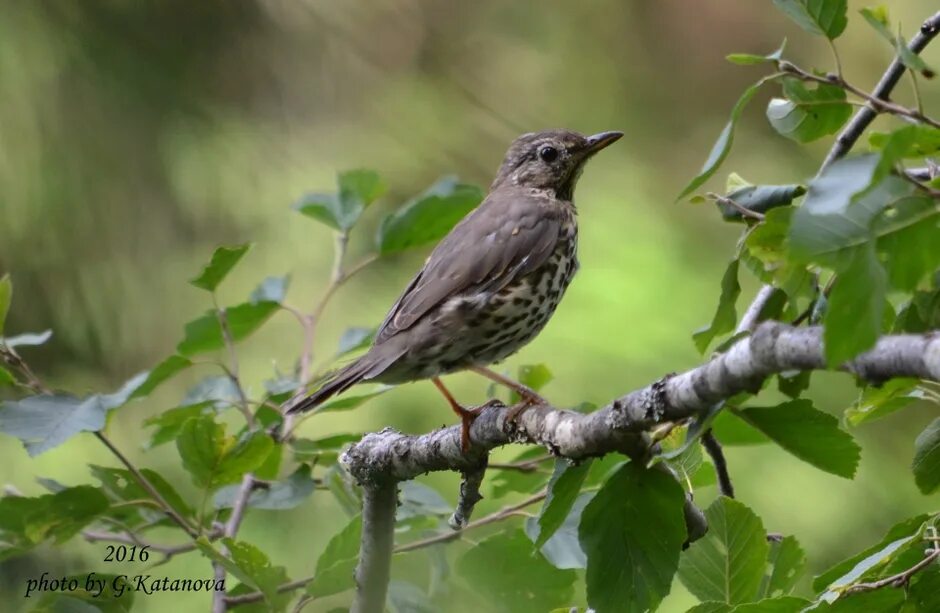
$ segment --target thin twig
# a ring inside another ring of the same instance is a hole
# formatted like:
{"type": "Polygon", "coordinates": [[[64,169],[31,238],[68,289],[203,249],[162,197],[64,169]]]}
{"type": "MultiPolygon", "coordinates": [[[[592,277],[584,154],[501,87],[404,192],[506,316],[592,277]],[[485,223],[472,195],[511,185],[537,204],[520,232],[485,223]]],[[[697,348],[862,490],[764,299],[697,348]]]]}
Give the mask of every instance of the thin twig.
{"type": "Polygon", "coordinates": [[[890,586],[899,587],[907,584],[915,574],[925,569],[935,561],[940,560],[940,549],[932,549],[922,560],[912,567],[898,574],[872,582],[860,583],[850,586],[841,593],[847,595],[860,592],[870,591],[890,586]]]}
{"type": "MultiPolygon", "coordinates": [[[[250,408],[248,399],[240,380],[238,358],[230,328],[228,324],[226,311],[215,304],[215,310],[222,333],[223,341],[229,355],[230,363],[228,367],[221,365],[236,389],[239,399],[238,407],[243,414],[251,430],[255,430],[257,426],[256,420],[250,408]]],[[[215,302],[214,295],[212,300],[215,302]]]]}
{"type": "Polygon", "coordinates": [[[175,510],[152,484],[107,437],[103,432],[99,431],[94,434],[128,470],[140,486],[159,504],[170,519],[184,530],[188,535],[194,539],[198,537],[198,532],[175,510]]]}
{"type": "Polygon", "coordinates": [[[708,192],[706,196],[716,201],[717,203],[732,207],[745,217],[759,221],[763,221],[765,219],[765,215],[759,212],[750,210],[729,197],[712,192],[708,192]]]}
{"type": "Polygon", "coordinates": [[[459,539],[467,531],[494,523],[513,516],[519,511],[545,499],[548,491],[542,491],[514,505],[509,506],[477,520],[468,523],[460,530],[456,531],[442,532],[437,535],[418,540],[396,547],[392,552],[398,554],[421,549],[435,544],[447,542],[459,539]]]}
{"type": "Polygon", "coordinates": [[[714,435],[713,430],[709,429],[701,436],[701,441],[704,448],[711,458],[715,467],[717,478],[719,494],[734,499],[734,490],[728,469],[727,462],[720,444],[714,435]]]}

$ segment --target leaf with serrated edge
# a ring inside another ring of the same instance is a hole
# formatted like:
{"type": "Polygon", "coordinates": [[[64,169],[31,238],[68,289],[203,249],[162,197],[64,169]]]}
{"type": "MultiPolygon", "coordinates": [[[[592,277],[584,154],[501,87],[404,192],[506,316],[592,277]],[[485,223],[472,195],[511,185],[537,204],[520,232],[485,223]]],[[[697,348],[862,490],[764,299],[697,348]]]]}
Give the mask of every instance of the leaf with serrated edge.
{"type": "Polygon", "coordinates": [[[860,448],[851,435],[840,429],[836,418],[815,408],[810,400],[803,399],[789,401],[774,407],[749,408],[735,411],[737,415],[795,456],[827,472],[847,478],[853,478],[860,456],[860,448]]]}
{"type": "Polygon", "coordinates": [[[844,31],[847,24],[847,0],[773,0],[775,5],[802,28],[809,33],[827,37],[831,40],[836,38],[844,31]]]}
{"type": "Polygon", "coordinates": [[[539,528],[538,535],[534,543],[535,548],[541,548],[564,522],[579,494],[591,465],[591,459],[573,465],[566,459],[556,459],[555,468],[548,485],[548,490],[546,498],[537,520],[539,528]]]}
{"type": "Polygon", "coordinates": [[[738,281],[739,259],[734,259],[729,263],[721,280],[721,292],[717,308],[710,324],[694,333],[693,338],[695,344],[700,353],[704,353],[708,346],[715,337],[733,331],[735,326],[737,317],[735,307],[741,289],[738,281]]]}
{"type": "Polygon", "coordinates": [[[769,549],[766,539],[766,533],[759,517],[742,503],[725,497],[719,497],[705,512],[709,528],[705,536],[692,544],[682,557],[679,566],[679,578],[689,591],[702,600],[710,600],[738,604],[756,600],[763,576],[769,549]]]}
{"type": "Polygon", "coordinates": [[[212,292],[234,267],[251,247],[251,242],[230,247],[220,246],[214,252],[210,261],[204,267],[201,273],[189,282],[196,287],[212,292]]]}
{"type": "Polygon", "coordinates": [[[330,539],[324,551],[318,559],[313,581],[307,586],[307,594],[316,597],[321,597],[340,592],[353,587],[352,571],[355,567],[358,555],[362,526],[361,517],[357,515],[339,532],[330,539]]]}
{"type": "Polygon", "coordinates": [[[912,468],[917,486],[923,494],[932,494],[940,485],[940,418],[936,418],[915,440],[915,451],[912,468]]]}
{"type": "Polygon", "coordinates": [[[772,79],[766,76],[748,88],[740,97],[733,108],[729,119],[713,146],[699,173],[682,191],[677,197],[677,201],[692,193],[708,180],[718,169],[728,154],[733,143],[735,127],[744,109],[761,86],[772,79]]]}
{"type": "Polygon", "coordinates": [[[644,468],[630,461],[610,477],[583,511],[579,531],[579,539],[587,557],[586,581],[588,604],[599,611],[640,611],[655,609],[669,591],[678,566],[680,549],[687,536],[683,513],[684,491],[672,476],[663,471],[644,468]]]}

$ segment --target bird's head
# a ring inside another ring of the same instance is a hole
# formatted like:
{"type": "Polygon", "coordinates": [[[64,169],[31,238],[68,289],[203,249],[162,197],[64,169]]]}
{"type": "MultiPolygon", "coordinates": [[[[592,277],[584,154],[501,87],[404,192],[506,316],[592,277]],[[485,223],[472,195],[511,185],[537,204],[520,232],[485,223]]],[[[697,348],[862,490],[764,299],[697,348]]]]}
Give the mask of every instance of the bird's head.
{"type": "Polygon", "coordinates": [[[491,189],[509,185],[551,190],[560,198],[571,200],[576,183],[585,163],[592,155],[616,141],[623,136],[622,132],[614,131],[602,132],[588,137],[570,130],[557,129],[533,133],[523,134],[512,143],[492,185],[491,189]]]}

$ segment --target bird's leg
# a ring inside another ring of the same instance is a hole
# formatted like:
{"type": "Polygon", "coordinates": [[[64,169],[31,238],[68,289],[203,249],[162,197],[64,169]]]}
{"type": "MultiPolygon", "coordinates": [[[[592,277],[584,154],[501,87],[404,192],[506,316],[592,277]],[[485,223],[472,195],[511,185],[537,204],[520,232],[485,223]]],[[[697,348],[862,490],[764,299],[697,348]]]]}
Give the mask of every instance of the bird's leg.
{"type": "Polygon", "coordinates": [[[477,411],[463,407],[462,405],[458,403],[448,389],[443,384],[439,377],[433,377],[431,380],[437,388],[444,396],[451,408],[461,419],[462,430],[461,431],[461,448],[464,453],[468,452],[470,447],[470,427],[477,416],[477,411]]]}
{"type": "Polygon", "coordinates": [[[521,398],[521,402],[514,405],[507,411],[507,421],[512,422],[526,409],[532,406],[541,405],[548,405],[549,403],[534,390],[514,380],[504,376],[488,368],[480,366],[473,366],[469,369],[483,376],[516,392],[521,398]]]}

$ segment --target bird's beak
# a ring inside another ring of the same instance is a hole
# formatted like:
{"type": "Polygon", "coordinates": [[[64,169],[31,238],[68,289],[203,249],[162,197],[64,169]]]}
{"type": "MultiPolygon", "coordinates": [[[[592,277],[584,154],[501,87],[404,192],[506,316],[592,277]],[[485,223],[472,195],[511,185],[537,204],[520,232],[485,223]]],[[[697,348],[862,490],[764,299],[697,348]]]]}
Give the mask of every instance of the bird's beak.
{"type": "Polygon", "coordinates": [[[592,155],[620,139],[623,135],[623,133],[619,131],[606,131],[587,137],[587,143],[585,151],[588,155],[592,155]]]}

